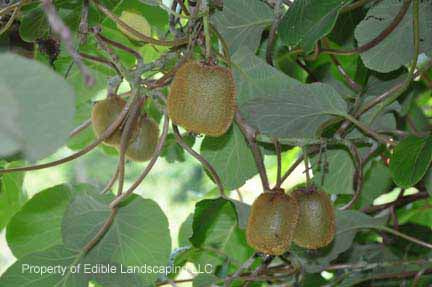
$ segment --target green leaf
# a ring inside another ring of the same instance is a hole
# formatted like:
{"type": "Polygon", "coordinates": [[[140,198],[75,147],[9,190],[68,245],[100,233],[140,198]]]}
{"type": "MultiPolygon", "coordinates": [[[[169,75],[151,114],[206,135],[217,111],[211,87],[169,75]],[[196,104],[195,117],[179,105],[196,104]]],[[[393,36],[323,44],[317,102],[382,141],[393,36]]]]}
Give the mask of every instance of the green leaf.
{"type": "Polygon", "coordinates": [[[389,169],[381,160],[377,161],[373,161],[370,166],[364,169],[364,181],[362,190],[358,199],[355,205],[356,207],[361,208],[372,204],[375,198],[387,192],[392,185],[392,181],[389,169]]]}
{"type": "Polygon", "coordinates": [[[24,154],[25,158],[31,161],[43,158],[52,153],[66,142],[69,132],[72,128],[74,109],[74,92],[64,79],[42,64],[11,54],[1,54],[0,59],[0,92],[2,96],[0,100],[0,134],[2,139],[0,156],[6,156],[20,151],[24,154]]]}
{"type": "Polygon", "coordinates": [[[19,33],[22,39],[27,42],[33,42],[38,39],[43,38],[49,35],[50,29],[49,25],[42,7],[38,7],[25,12],[24,12],[19,29],[19,33]]]}
{"type": "MultiPolygon", "coordinates": [[[[401,22],[392,33],[376,46],[361,54],[362,59],[366,67],[379,72],[386,73],[395,70],[412,61],[414,53],[413,36],[413,21],[412,4],[407,13],[401,22]]],[[[364,20],[356,27],[355,34],[359,46],[366,44],[379,35],[382,31],[388,27],[400,10],[404,1],[383,0],[369,10],[364,20]]],[[[420,13],[419,17],[420,21],[420,53],[432,51],[432,36],[429,29],[432,25],[432,7],[428,1],[420,1],[420,13]]]]}
{"type": "Polygon", "coordinates": [[[233,260],[237,262],[243,262],[252,255],[253,251],[248,245],[247,246],[245,232],[238,227],[237,216],[235,207],[233,203],[221,198],[204,200],[200,201],[196,205],[193,222],[193,234],[190,241],[196,249],[195,253],[192,260],[194,262],[217,264],[221,264],[221,257],[224,259],[222,255],[228,256],[225,259],[233,260]]]}
{"type": "MultiPolygon", "coordinates": [[[[5,174],[0,177],[0,231],[5,227],[16,212],[18,212],[27,199],[27,196],[22,187],[24,179],[24,172],[13,173],[5,174]]],[[[10,168],[20,166],[22,165],[22,162],[13,162],[5,165],[4,164],[4,168],[10,168]]]]}
{"type": "Polygon", "coordinates": [[[421,138],[410,136],[401,141],[396,147],[390,161],[390,169],[394,182],[402,188],[407,188],[412,186],[422,179],[429,167],[432,160],[432,136],[421,138]]]}
{"type": "Polygon", "coordinates": [[[425,177],[425,183],[426,189],[430,196],[432,196],[432,168],[430,168],[425,177]]]}
{"type": "Polygon", "coordinates": [[[349,249],[357,232],[361,230],[361,229],[379,227],[383,226],[386,222],[387,218],[384,217],[380,218],[373,218],[361,212],[352,210],[348,210],[344,211],[336,211],[336,232],[335,237],[332,243],[326,247],[317,250],[312,254],[306,250],[295,246],[292,251],[295,254],[300,257],[300,261],[302,262],[307,273],[314,273],[320,271],[332,261],[337,258],[339,254],[349,249]]]}
{"type": "Polygon", "coordinates": [[[337,20],[340,8],[352,1],[342,0],[329,0],[325,1],[317,0],[296,0],[292,7],[290,7],[280,23],[279,29],[279,33],[283,42],[287,45],[292,46],[299,46],[307,53],[313,49],[316,42],[331,32],[337,20]]]}
{"type": "Polygon", "coordinates": [[[343,149],[339,149],[335,150],[330,150],[326,151],[326,155],[321,156],[323,161],[327,157],[328,171],[323,173],[322,167],[318,166],[319,155],[312,158],[313,170],[314,175],[313,180],[316,185],[321,187],[329,194],[354,194],[353,185],[353,177],[355,169],[354,163],[349,152],[343,149]]]}
{"type": "Polygon", "coordinates": [[[208,274],[205,273],[201,274],[200,274],[194,278],[192,287],[203,287],[214,286],[211,284],[218,282],[220,279],[216,276],[212,274],[208,274]]]}
{"type": "Polygon", "coordinates": [[[246,119],[248,123],[258,128],[262,133],[272,137],[305,139],[316,138],[322,126],[334,118],[332,115],[345,116],[347,105],[340,96],[331,86],[319,83],[309,84],[303,84],[285,75],[254,55],[246,49],[241,49],[233,56],[234,74],[238,96],[237,100],[241,113],[246,119]]]}
{"type": "Polygon", "coordinates": [[[13,287],[17,286],[28,287],[45,287],[50,286],[79,287],[88,286],[90,279],[94,280],[108,287],[129,286],[145,286],[137,279],[135,274],[127,274],[121,273],[121,268],[127,268],[114,262],[104,261],[91,261],[95,259],[90,256],[83,257],[83,253],[69,249],[62,245],[57,245],[48,249],[30,254],[20,259],[11,266],[0,278],[0,285],[3,287],[13,287]],[[109,272],[105,273],[96,269],[90,269],[98,266],[110,267],[109,272]],[[45,271],[42,274],[41,270],[45,271]]]}
{"type": "MultiPolygon", "coordinates": [[[[65,185],[58,185],[40,192],[33,196],[31,200],[27,202],[19,212],[13,217],[8,225],[6,236],[8,244],[15,257],[20,258],[31,253],[43,250],[57,245],[62,244],[61,229],[62,217],[72,197],[72,187],[65,185]]],[[[74,192],[78,192],[89,187],[86,185],[74,187],[74,192]]]]}
{"type": "Polygon", "coordinates": [[[265,27],[270,25],[273,21],[273,14],[270,8],[262,2],[257,0],[232,0],[228,1],[224,1],[223,11],[218,11],[212,16],[211,20],[227,43],[231,55],[235,53],[240,47],[246,47],[253,51],[257,49],[261,39],[261,35],[265,27]]]}
{"type": "MultiPolygon", "coordinates": [[[[113,223],[104,236],[90,253],[98,260],[116,262],[125,266],[167,266],[171,250],[171,240],[166,216],[154,201],[134,195],[119,208],[113,223]]],[[[62,233],[65,246],[71,249],[80,250],[92,239],[111,213],[108,203],[114,198],[110,195],[101,195],[91,192],[78,194],[67,208],[62,225],[62,233]]],[[[154,282],[159,275],[155,273],[140,273],[139,276],[142,281],[147,283],[154,282]]]]}
{"type": "Polygon", "coordinates": [[[203,141],[201,147],[201,153],[216,170],[221,179],[223,185],[226,190],[232,190],[242,186],[246,181],[257,173],[255,162],[252,153],[247,144],[244,137],[239,128],[235,123],[227,133],[220,137],[206,137],[203,141]]]}
{"type": "Polygon", "coordinates": [[[412,204],[409,209],[399,209],[397,213],[399,222],[399,224],[404,224],[408,222],[414,223],[425,226],[432,229],[432,199],[426,199],[424,200],[420,200],[413,203],[412,204]]]}
{"type": "Polygon", "coordinates": [[[192,236],[193,232],[192,226],[193,222],[194,215],[193,214],[189,214],[189,215],[184,222],[180,226],[178,238],[179,246],[187,246],[191,245],[189,238],[192,236]]]}

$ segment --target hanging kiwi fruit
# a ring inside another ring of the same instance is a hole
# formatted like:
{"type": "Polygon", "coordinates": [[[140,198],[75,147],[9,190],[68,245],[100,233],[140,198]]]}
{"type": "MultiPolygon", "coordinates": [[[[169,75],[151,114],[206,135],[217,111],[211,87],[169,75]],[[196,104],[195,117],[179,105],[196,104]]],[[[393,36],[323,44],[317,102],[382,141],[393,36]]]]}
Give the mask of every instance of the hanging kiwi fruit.
{"type": "Polygon", "coordinates": [[[146,117],[141,117],[138,122],[137,130],[138,130],[136,134],[131,141],[128,146],[125,154],[127,158],[136,161],[145,161],[149,160],[152,156],[156,148],[158,142],[159,132],[159,128],[157,123],[153,119],[146,117]]]}
{"type": "Polygon", "coordinates": [[[298,189],[292,192],[292,196],[298,203],[300,213],[298,223],[295,230],[293,242],[298,246],[309,249],[317,249],[328,245],[333,239],[335,235],[335,216],[333,207],[329,196],[323,191],[319,190],[313,186],[298,189]]]}
{"type": "Polygon", "coordinates": [[[288,250],[294,235],[294,231],[299,217],[299,207],[297,201],[292,197],[287,195],[281,190],[271,191],[262,193],[254,202],[251,208],[247,228],[247,238],[248,244],[258,251],[271,255],[280,255],[288,250]]]}
{"type": "Polygon", "coordinates": [[[230,70],[223,67],[205,64],[195,61],[188,61],[178,69],[171,85],[167,104],[168,108],[168,115],[176,125],[180,125],[188,131],[194,133],[217,137],[225,133],[230,126],[233,120],[235,112],[235,84],[230,70]]]}
{"type": "MultiPolygon", "coordinates": [[[[91,119],[94,132],[98,137],[113,123],[120,114],[126,105],[126,101],[118,96],[108,96],[107,98],[98,102],[93,106],[91,115],[91,119]]],[[[120,145],[121,133],[121,129],[117,129],[111,136],[104,140],[104,143],[108,145],[115,146],[120,145]]]]}

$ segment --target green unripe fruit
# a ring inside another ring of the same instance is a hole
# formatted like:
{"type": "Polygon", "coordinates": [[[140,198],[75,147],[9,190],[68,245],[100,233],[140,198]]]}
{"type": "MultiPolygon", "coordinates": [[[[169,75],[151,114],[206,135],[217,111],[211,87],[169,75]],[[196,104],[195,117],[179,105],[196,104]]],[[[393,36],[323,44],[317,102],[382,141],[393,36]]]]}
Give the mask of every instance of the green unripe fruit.
{"type": "Polygon", "coordinates": [[[173,122],[191,132],[198,133],[202,133],[211,136],[219,136],[225,133],[230,126],[233,120],[235,112],[235,84],[230,70],[219,66],[211,66],[193,61],[189,61],[180,67],[176,73],[170,88],[170,93],[168,99],[168,113],[173,122]]]}
{"type": "MultiPolygon", "coordinates": [[[[119,18],[129,26],[135,30],[146,36],[151,37],[151,27],[146,18],[143,16],[134,12],[128,11],[123,11],[120,16],[119,18]]],[[[132,39],[138,41],[142,40],[127,30],[122,26],[118,24],[117,23],[117,28],[127,36],[132,39]]]]}
{"type": "Polygon", "coordinates": [[[126,157],[132,160],[137,161],[145,161],[149,160],[152,156],[155,150],[158,143],[159,132],[159,128],[156,122],[151,119],[147,118],[141,118],[138,123],[136,135],[130,143],[125,153],[126,157]]]}
{"type": "Polygon", "coordinates": [[[296,200],[280,191],[263,192],[254,202],[251,208],[247,228],[247,240],[249,245],[253,247],[257,251],[272,255],[281,255],[289,249],[294,233],[295,227],[299,217],[299,207],[296,200]]]}
{"type": "Polygon", "coordinates": [[[335,233],[335,218],[333,206],[328,196],[325,192],[318,190],[306,190],[300,189],[293,192],[292,195],[298,202],[300,209],[300,214],[298,224],[297,224],[294,236],[294,243],[301,247],[311,249],[317,249],[326,246],[333,240],[335,233]]]}
{"type": "MultiPolygon", "coordinates": [[[[117,96],[110,96],[103,100],[98,102],[93,106],[91,115],[91,119],[94,132],[98,138],[114,121],[115,121],[122,111],[126,105],[126,101],[121,98],[117,96]]],[[[121,134],[121,130],[117,129],[111,136],[104,140],[105,144],[113,146],[120,144],[121,134]]]]}

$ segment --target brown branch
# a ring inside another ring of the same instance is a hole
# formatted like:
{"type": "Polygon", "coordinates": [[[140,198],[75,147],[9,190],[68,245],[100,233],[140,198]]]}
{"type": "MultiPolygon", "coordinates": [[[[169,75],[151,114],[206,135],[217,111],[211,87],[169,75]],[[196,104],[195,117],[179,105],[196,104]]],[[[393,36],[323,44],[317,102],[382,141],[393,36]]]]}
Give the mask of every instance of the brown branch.
{"type": "Polygon", "coordinates": [[[274,139],[275,151],[276,151],[277,163],[277,169],[276,184],[275,188],[280,188],[282,181],[282,174],[281,176],[282,170],[282,164],[281,147],[280,142],[276,139],[274,139]]]}
{"type": "Polygon", "coordinates": [[[322,49],[321,52],[326,54],[343,55],[351,55],[365,52],[376,46],[389,36],[393,32],[403,19],[407,12],[410,6],[411,0],[405,0],[398,14],[389,25],[386,29],[385,29],[376,37],[369,42],[363,45],[353,49],[349,50],[326,49],[322,49]]]}
{"type": "Polygon", "coordinates": [[[84,247],[83,249],[84,253],[88,253],[99,241],[105,234],[108,230],[112,224],[114,220],[115,216],[117,212],[117,208],[113,208],[110,215],[106,220],[102,226],[96,234],[93,239],[88,242],[84,247]]]}
{"type": "Polygon", "coordinates": [[[133,128],[136,123],[139,116],[140,109],[145,97],[141,98],[139,94],[138,95],[138,90],[134,89],[133,91],[134,97],[132,100],[130,111],[127,116],[123,130],[121,135],[119,151],[120,155],[118,165],[118,185],[117,196],[121,195],[123,191],[124,180],[125,164],[125,155],[131,136],[133,132],[133,128]]]}
{"type": "Polygon", "coordinates": [[[101,57],[96,56],[87,54],[80,52],[79,54],[81,58],[82,58],[100,63],[104,64],[114,69],[117,73],[117,74],[121,75],[121,73],[117,67],[114,63],[108,60],[101,57]]]}
{"type": "Polygon", "coordinates": [[[75,136],[85,129],[89,127],[92,124],[91,119],[88,119],[82,123],[71,131],[69,134],[69,136],[70,138],[75,136]]]}
{"type": "Polygon", "coordinates": [[[341,9],[340,12],[341,14],[350,12],[357,9],[362,7],[367,4],[371,2],[378,1],[376,0],[359,0],[351,4],[346,6],[341,9]]]}
{"type": "Polygon", "coordinates": [[[126,106],[124,110],[123,110],[112,124],[92,143],[81,150],[71,155],[61,159],[47,163],[30,166],[12,168],[8,169],[0,169],[0,174],[22,171],[26,171],[37,170],[51,167],[59,165],[73,160],[87,153],[92,150],[96,147],[106,139],[111,136],[112,133],[120,126],[129,110],[129,106],[126,106]]]}
{"type": "Polygon", "coordinates": [[[88,23],[89,4],[89,0],[83,0],[83,5],[81,13],[81,18],[78,31],[80,35],[80,43],[82,44],[86,43],[89,30],[88,23]]]}
{"type": "Polygon", "coordinates": [[[362,160],[359,151],[356,146],[352,143],[348,141],[347,141],[346,145],[350,151],[356,166],[353,177],[354,177],[353,183],[354,185],[354,194],[351,200],[345,205],[340,208],[340,210],[346,210],[352,207],[355,203],[360,197],[363,185],[363,169],[362,160]]]}
{"type": "Polygon", "coordinates": [[[122,50],[132,55],[137,59],[139,65],[143,63],[143,59],[140,53],[133,49],[123,44],[110,39],[106,37],[101,34],[102,31],[100,27],[94,27],[93,30],[94,33],[98,36],[100,40],[104,41],[104,42],[109,44],[112,46],[122,50]]]}
{"type": "Polygon", "coordinates": [[[426,199],[430,196],[429,195],[426,191],[421,191],[421,192],[414,194],[402,197],[392,202],[387,203],[379,205],[375,205],[364,207],[361,211],[365,213],[370,214],[376,213],[391,207],[392,205],[393,207],[398,208],[419,200],[426,199]]]}
{"type": "Polygon", "coordinates": [[[219,176],[213,166],[201,155],[190,147],[184,140],[179,131],[177,126],[173,123],[172,126],[174,133],[175,136],[178,144],[201,163],[207,170],[218,187],[221,197],[226,197],[224,192],[224,188],[221,180],[219,176]]]}
{"type": "Polygon", "coordinates": [[[185,15],[190,16],[190,13],[185,5],[183,0],[175,0],[180,6],[185,15]]]}
{"type": "Polygon", "coordinates": [[[247,124],[238,111],[237,111],[235,115],[235,121],[246,139],[254,157],[255,161],[261,180],[264,191],[271,189],[270,188],[266,170],[261,152],[256,142],[256,131],[247,124]]]}
{"type": "Polygon", "coordinates": [[[276,34],[279,23],[281,19],[282,14],[281,11],[282,0],[276,0],[275,6],[274,9],[275,18],[272,24],[267,42],[266,55],[266,59],[267,63],[273,66],[273,49],[276,39],[276,34]]]}
{"type": "Polygon", "coordinates": [[[75,49],[73,45],[73,41],[71,32],[68,28],[64,23],[57,13],[55,8],[51,0],[42,0],[44,10],[51,28],[61,39],[65,45],[66,49],[71,56],[74,62],[77,66],[84,77],[86,85],[90,86],[94,84],[94,79],[86,66],[82,61],[78,53],[75,49]]]}
{"type": "Polygon", "coordinates": [[[188,43],[188,38],[186,37],[171,41],[167,40],[161,40],[149,37],[145,35],[131,27],[123,21],[117,16],[104,6],[97,0],[91,0],[99,10],[114,22],[123,28],[131,34],[139,39],[144,42],[157,45],[164,46],[179,46],[184,45],[188,43]]]}
{"type": "Polygon", "coordinates": [[[131,194],[133,193],[133,192],[141,183],[146,177],[147,175],[151,170],[159,157],[165,143],[168,132],[169,124],[169,119],[167,115],[165,115],[164,122],[163,130],[158,142],[158,143],[154,152],[152,158],[142,173],[138,178],[127,191],[118,196],[110,203],[110,207],[113,208],[117,206],[123,200],[131,194]]]}
{"type": "MultiPolygon", "coordinates": [[[[332,55],[329,55],[334,65],[336,66],[338,71],[345,80],[346,82],[351,88],[353,90],[356,92],[360,92],[363,90],[362,86],[355,82],[345,70],[342,65],[336,57],[337,56],[330,54],[332,55]]],[[[328,41],[325,37],[322,41],[324,47],[329,48],[328,41]]]]}

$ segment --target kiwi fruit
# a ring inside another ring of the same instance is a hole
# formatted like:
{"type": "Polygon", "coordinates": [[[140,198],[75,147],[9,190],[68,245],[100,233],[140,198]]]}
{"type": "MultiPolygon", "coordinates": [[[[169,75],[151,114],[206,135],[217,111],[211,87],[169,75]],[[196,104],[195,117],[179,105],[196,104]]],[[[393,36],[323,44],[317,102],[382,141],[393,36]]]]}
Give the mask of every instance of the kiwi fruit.
{"type": "MultiPolygon", "coordinates": [[[[91,119],[94,132],[98,137],[115,121],[122,111],[126,105],[126,101],[121,98],[117,96],[110,96],[105,99],[98,102],[93,106],[91,115],[91,119]]],[[[104,140],[104,143],[108,145],[115,146],[120,145],[121,133],[122,133],[120,129],[117,129],[111,136],[104,140]]]]}
{"type": "Polygon", "coordinates": [[[233,120],[235,112],[235,84],[230,70],[224,67],[208,65],[195,61],[188,61],[178,69],[171,85],[168,100],[168,114],[174,123],[181,126],[190,132],[199,134],[202,133],[211,136],[219,136],[225,133],[230,126],[233,120]]]}
{"type": "Polygon", "coordinates": [[[271,255],[280,255],[288,250],[292,241],[295,229],[299,216],[299,207],[295,199],[287,195],[282,191],[269,191],[261,194],[254,202],[251,208],[247,228],[247,238],[248,244],[258,251],[271,255]]]}
{"type": "Polygon", "coordinates": [[[295,230],[293,242],[298,246],[309,249],[317,249],[326,246],[333,240],[335,233],[335,218],[333,206],[328,195],[324,191],[318,190],[315,186],[303,189],[298,189],[292,192],[292,197],[297,200],[300,210],[299,220],[295,230]]]}
{"type": "MultiPolygon", "coordinates": [[[[119,18],[129,26],[135,30],[146,36],[151,37],[151,27],[149,23],[145,17],[141,15],[131,11],[123,11],[120,16],[119,18]]],[[[137,37],[133,34],[125,29],[125,28],[118,24],[117,23],[117,28],[128,37],[139,42],[141,39],[137,37]]]]}
{"type": "Polygon", "coordinates": [[[156,148],[158,141],[159,133],[159,129],[158,125],[155,121],[150,118],[143,117],[138,120],[137,132],[133,139],[129,144],[127,148],[125,153],[126,157],[132,160],[137,161],[145,161],[149,160],[152,156],[156,148]]]}

